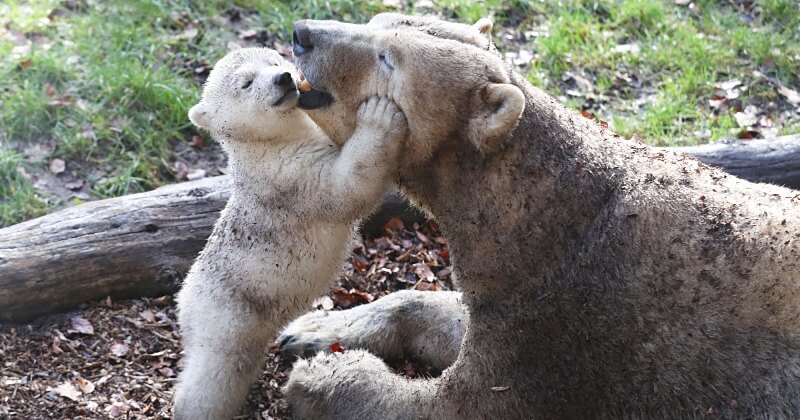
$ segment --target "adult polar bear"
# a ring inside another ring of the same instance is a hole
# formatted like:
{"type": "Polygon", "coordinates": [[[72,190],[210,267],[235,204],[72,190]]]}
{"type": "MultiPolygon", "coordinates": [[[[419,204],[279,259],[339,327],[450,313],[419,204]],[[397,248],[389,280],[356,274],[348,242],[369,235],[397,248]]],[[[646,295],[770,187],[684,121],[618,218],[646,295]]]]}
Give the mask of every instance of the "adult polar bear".
{"type": "Polygon", "coordinates": [[[612,133],[566,108],[510,70],[476,31],[462,25],[396,15],[379,15],[365,26],[326,21],[301,21],[295,26],[295,61],[315,88],[319,108],[309,114],[335,141],[342,142],[353,130],[357,105],[375,94],[390,96],[407,115],[410,142],[396,184],[418,204],[435,215],[450,241],[457,279],[470,321],[457,360],[438,379],[406,380],[393,375],[378,358],[361,350],[317,357],[297,363],[286,388],[297,418],[431,419],[582,418],[692,418],[714,413],[721,417],[796,418],[800,415],[800,203],[797,191],[742,181],[687,157],[620,140],[612,133]]]}

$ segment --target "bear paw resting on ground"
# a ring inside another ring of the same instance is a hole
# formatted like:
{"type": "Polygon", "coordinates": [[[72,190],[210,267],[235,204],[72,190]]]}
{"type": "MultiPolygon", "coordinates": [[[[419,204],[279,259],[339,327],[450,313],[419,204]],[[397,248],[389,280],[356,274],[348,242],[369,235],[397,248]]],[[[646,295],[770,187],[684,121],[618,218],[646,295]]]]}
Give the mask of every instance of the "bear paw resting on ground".
{"type": "Polygon", "coordinates": [[[297,71],[272,50],[251,48],[235,50],[218,62],[207,80],[200,103],[190,110],[190,120],[220,141],[229,157],[234,190],[204,249],[190,270],[178,297],[179,319],[185,347],[185,365],[176,388],[174,412],[176,419],[227,419],[236,414],[261,366],[264,348],[281,326],[310,306],[312,300],[324,292],[341,266],[357,221],[378,204],[396,171],[396,164],[406,133],[406,119],[390,99],[370,97],[358,110],[354,133],[342,147],[335,144],[298,108],[297,71]]]}
{"type": "MultiPolygon", "coordinates": [[[[287,385],[287,396],[296,414],[310,418],[407,419],[697,418],[712,413],[721,418],[800,418],[800,198],[797,191],[743,181],[685,156],[620,140],[612,132],[570,110],[510,70],[475,28],[418,17],[380,14],[365,26],[315,20],[298,22],[294,35],[295,62],[326,101],[308,113],[335,142],[344,142],[354,126],[359,102],[376,94],[389,96],[403,109],[409,125],[409,136],[396,181],[403,192],[434,215],[450,242],[454,274],[470,318],[458,356],[439,379],[405,380],[380,367],[382,361],[367,353],[321,355],[298,364],[287,385]]],[[[362,322],[345,329],[338,321],[344,314],[331,318],[332,332],[345,342],[366,331],[362,322]]],[[[285,344],[310,342],[303,337],[327,327],[319,318],[316,326],[294,329],[285,344]]],[[[401,303],[383,304],[379,301],[359,310],[364,317],[405,306],[401,303]]],[[[441,315],[460,312],[452,303],[441,315]]],[[[403,325],[391,320],[383,326],[403,325]]]]}
{"type": "Polygon", "coordinates": [[[358,306],[349,310],[337,311],[320,310],[308,313],[293,321],[282,331],[278,339],[283,354],[304,357],[328,351],[335,342],[348,349],[364,349],[386,360],[415,360],[440,372],[450,366],[457,357],[468,320],[466,309],[461,300],[461,293],[445,291],[433,293],[410,290],[403,290],[388,295],[370,304],[358,306]]]}

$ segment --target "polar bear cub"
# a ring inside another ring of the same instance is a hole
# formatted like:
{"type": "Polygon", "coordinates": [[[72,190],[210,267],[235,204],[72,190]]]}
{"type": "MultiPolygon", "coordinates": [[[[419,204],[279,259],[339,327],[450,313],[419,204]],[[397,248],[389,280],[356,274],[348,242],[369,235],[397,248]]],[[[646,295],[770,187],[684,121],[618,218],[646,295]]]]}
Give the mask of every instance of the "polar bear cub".
{"type": "Polygon", "coordinates": [[[405,117],[389,98],[372,98],[360,106],[355,134],[342,146],[334,145],[298,106],[297,70],[275,51],[258,48],[235,49],[216,64],[204,87],[201,101],[188,112],[192,123],[210,132],[227,151],[234,190],[205,247],[191,269],[178,296],[179,321],[185,346],[185,364],[175,392],[174,414],[177,419],[226,419],[235,415],[260,370],[266,345],[284,324],[306,310],[314,299],[326,291],[343,262],[358,219],[367,215],[379,201],[391,181],[407,129],[405,117]]]}

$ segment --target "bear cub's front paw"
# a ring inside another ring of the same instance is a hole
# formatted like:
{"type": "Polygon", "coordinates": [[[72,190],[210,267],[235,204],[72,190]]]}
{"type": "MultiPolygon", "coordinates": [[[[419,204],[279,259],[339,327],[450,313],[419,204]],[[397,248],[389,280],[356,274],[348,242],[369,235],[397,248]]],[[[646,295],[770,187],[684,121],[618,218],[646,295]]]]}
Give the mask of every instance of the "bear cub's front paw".
{"type": "Polygon", "coordinates": [[[385,134],[381,137],[386,140],[396,141],[405,138],[408,128],[406,119],[403,113],[392,100],[386,97],[372,97],[361,104],[357,112],[358,126],[368,129],[372,132],[381,132],[385,134]]]}

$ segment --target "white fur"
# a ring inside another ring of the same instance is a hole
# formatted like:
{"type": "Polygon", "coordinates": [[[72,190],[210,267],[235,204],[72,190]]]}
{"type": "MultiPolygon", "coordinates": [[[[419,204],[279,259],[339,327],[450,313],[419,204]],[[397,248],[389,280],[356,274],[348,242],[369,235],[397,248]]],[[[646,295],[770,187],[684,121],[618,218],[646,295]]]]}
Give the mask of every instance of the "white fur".
{"type": "Polygon", "coordinates": [[[288,355],[305,356],[327,351],[334,342],[348,349],[363,349],[383,359],[410,359],[421,362],[438,370],[444,370],[454,362],[458,354],[469,319],[467,311],[459,292],[430,292],[403,290],[388,295],[372,303],[341,311],[328,311],[320,310],[308,313],[291,322],[279,335],[282,353],[288,355]]]}
{"type": "Polygon", "coordinates": [[[360,108],[356,133],[341,147],[334,145],[303,112],[296,109],[297,95],[274,82],[281,73],[290,72],[296,80],[296,71],[273,51],[264,49],[242,49],[231,52],[216,65],[206,84],[201,102],[189,111],[192,122],[210,131],[229,155],[234,191],[206,246],[191,269],[178,296],[179,318],[185,346],[185,366],[176,389],[174,413],[177,419],[225,419],[235,415],[261,367],[264,349],[279,327],[306,309],[313,299],[324,292],[342,264],[357,220],[367,214],[379,201],[393,175],[393,167],[405,135],[405,118],[389,99],[372,98],[360,108]]]}

